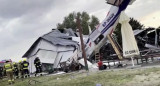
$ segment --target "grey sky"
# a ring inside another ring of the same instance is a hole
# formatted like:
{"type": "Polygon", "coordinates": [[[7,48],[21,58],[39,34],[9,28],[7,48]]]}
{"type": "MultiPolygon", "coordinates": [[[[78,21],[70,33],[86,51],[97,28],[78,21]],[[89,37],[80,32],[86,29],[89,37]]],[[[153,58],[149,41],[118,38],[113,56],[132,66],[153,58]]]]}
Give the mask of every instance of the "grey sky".
{"type": "MultiPolygon", "coordinates": [[[[105,5],[105,0],[0,0],[0,52],[0,59],[11,58],[15,60],[16,61],[20,60],[19,59],[27,50],[38,37],[50,31],[51,31],[52,28],[56,27],[56,24],[63,21],[63,18],[71,12],[75,11],[78,12],[86,11],[87,12],[91,15],[95,15],[96,16],[102,21],[106,15],[108,11],[110,6],[106,4],[105,5]]],[[[136,0],[136,2],[132,5],[127,8],[126,12],[129,17],[133,17],[137,19],[141,22],[147,27],[148,26],[152,26],[156,27],[160,26],[159,19],[160,21],[160,12],[159,7],[160,5],[159,0],[136,0]]]]}

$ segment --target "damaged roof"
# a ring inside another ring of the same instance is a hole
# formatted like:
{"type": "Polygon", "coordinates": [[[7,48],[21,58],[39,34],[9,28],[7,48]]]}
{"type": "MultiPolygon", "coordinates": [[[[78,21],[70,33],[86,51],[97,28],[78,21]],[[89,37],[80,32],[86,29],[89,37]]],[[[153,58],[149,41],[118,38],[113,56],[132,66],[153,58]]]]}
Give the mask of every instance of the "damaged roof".
{"type": "Polygon", "coordinates": [[[58,30],[57,29],[53,30],[50,32],[38,38],[28,50],[23,56],[24,57],[28,57],[28,56],[40,41],[42,39],[43,39],[49,42],[54,45],[69,46],[78,47],[78,42],[72,40],[71,41],[72,37],[67,35],[67,34],[62,33],[58,30]]]}
{"type": "Polygon", "coordinates": [[[61,31],[56,30],[54,31],[53,31],[41,37],[42,38],[46,40],[55,45],[69,46],[73,46],[78,47],[78,45],[76,44],[79,44],[75,41],[71,40],[73,38],[69,36],[66,35],[66,34],[59,32],[61,31]]]}

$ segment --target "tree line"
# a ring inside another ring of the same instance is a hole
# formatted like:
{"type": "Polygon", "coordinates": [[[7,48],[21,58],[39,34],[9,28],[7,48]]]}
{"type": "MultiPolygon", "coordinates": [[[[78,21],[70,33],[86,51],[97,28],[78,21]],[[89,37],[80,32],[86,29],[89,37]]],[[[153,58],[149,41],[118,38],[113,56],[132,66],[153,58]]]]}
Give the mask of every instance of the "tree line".
{"type": "Polygon", "coordinates": [[[80,15],[81,21],[81,23],[80,23],[83,29],[84,30],[82,30],[84,35],[87,35],[89,32],[89,25],[92,31],[95,27],[95,26],[99,24],[99,20],[96,16],[92,15],[91,16],[86,12],[79,12],[75,13],[77,12],[73,12],[68,15],[69,16],[64,17],[64,19],[62,23],[58,23],[57,25],[57,29],[65,29],[63,28],[69,29],[70,28],[74,30],[72,31],[76,31],[77,27],[76,19],[78,15],[79,17],[80,15]]]}
{"type": "MultiPolygon", "coordinates": [[[[77,26],[76,20],[77,16],[80,16],[81,20],[81,23],[80,23],[83,29],[83,31],[82,29],[84,35],[88,35],[89,33],[89,28],[90,26],[91,30],[95,29],[98,24],[100,23],[98,18],[96,16],[92,15],[90,15],[86,12],[79,12],[75,13],[77,12],[71,12],[73,13],[68,13],[70,14],[65,17],[64,18],[63,22],[62,23],[58,23],[57,25],[57,29],[63,29],[65,28],[67,29],[71,28],[74,32],[75,30],[76,32],[77,26]]],[[[133,30],[144,29],[144,25],[142,24],[137,20],[133,18],[132,19],[131,17],[129,22],[132,27],[133,30]]],[[[113,32],[117,41],[120,45],[122,44],[121,29],[121,25],[119,22],[114,31],[115,32],[113,32]]],[[[158,28],[160,29],[160,25],[158,28]]]]}

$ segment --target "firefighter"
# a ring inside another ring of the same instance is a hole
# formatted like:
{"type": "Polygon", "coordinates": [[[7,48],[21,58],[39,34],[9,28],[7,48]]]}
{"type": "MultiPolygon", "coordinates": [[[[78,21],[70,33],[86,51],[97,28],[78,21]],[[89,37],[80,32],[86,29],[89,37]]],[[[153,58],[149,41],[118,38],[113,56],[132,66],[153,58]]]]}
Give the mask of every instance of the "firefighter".
{"type": "Polygon", "coordinates": [[[100,54],[102,55],[100,55],[98,64],[99,70],[103,70],[104,69],[103,66],[102,57],[103,59],[103,53],[100,54]]]}
{"type": "Polygon", "coordinates": [[[103,63],[100,59],[98,63],[99,70],[103,70],[103,63]]]}
{"type": "MultiPolygon", "coordinates": [[[[35,76],[39,73],[43,72],[42,71],[42,66],[39,58],[37,56],[34,61],[34,64],[36,68],[36,72],[35,76]]],[[[42,75],[42,74],[41,73],[41,75],[42,75]]]]}
{"type": "Polygon", "coordinates": [[[29,77],[29,70],[28,69],[29,63],[28,63],[26,58],[24,59],[22,65],[23,63],[23,73],[25,78],[28,77],[29,77]]]}
{"type": "Polygon", "coordinates": [[[13,69],[15,78],[18,78],[19,74],[18,76],[19,72],[18,67],[18,64],[14,62],[13,64],[14,70],[13,69]]]}
{"type": "Polygon", "coordinates": [[[5,64],[4,63],[4,68],[6,72],[8,79],[8,83],[10,84],[14,83],[13,74],[13,67],[12,63],[7,60],[5,64]]]}
{"type": "Polygon", "coordinates": [[[0,79],[3,79],[3,67],[0,66],[0,79]]]}
{"type": "Polygon", "coordinates": [[[18,64],[19,73],[19,75],[20,73],[19,78],[23,78],[23,70],[22,65],[22,61],[20,60],[18,64]]]}

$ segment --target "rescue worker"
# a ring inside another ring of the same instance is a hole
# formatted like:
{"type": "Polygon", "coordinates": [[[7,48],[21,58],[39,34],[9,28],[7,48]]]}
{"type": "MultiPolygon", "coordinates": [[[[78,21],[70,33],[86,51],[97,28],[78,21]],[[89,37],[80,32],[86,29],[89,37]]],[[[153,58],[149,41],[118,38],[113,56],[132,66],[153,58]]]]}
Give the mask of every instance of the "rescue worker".
{"type": "Polygon", "coordinates": [[[3,77],[3,67],[0,66],[0,79],[4,78],[3,77]]]}
{"type": "Polygon", "coordinates": [[[99,70],[103,70],[103,63],[100,59],[98,63],[99,70]]]}
{"type": "Polygon", "coordinates": [[[18,78],[19,74],[18,76],[19,72],[17,63],[14,62],[13,64],[14,70],[13,69],[15,78],[18,78]]]}
{"type": "Polygon", "coordinates": [[[102,60],[103,56],[103,53],[100,54],[102,55],[100,55],[98,64],[99,70],[103,70],[103,64],[102,60]]]}
{"type": "MultiPolygon", "coordinates": [[[[42,66],[39,58],[37,56],[34,61],[34,64],[36,68],[36,72],[35,76],[39,73],[43,72],[42,71],[42,66]]],[[[41,73],[41,75],[42,75],[42,74],[41,73]]]]}
{"type": "Polygon", "coordinates": [[[29,70],[28,69],[29,63],[28,63],[26,58],[24,59],[22,65],[23,63],[23,73],[25,78],[29,77],[29,70]]]}
{"type": "Polygon", "coordinates": [[[10,84],[14,83],[13,74],[13,67],[12,63],[7,60],[5,64],[4,63],[4,68],[6,71],[6,72],[8,79],[8,83],[10,84]]]}
{"type": "Polygon", "coordinates": [[[22,78],[23,78],[23,72],[22,61],[20,60],[18,64],[19,74],[20,74],[19,77],[22,78]]]}

